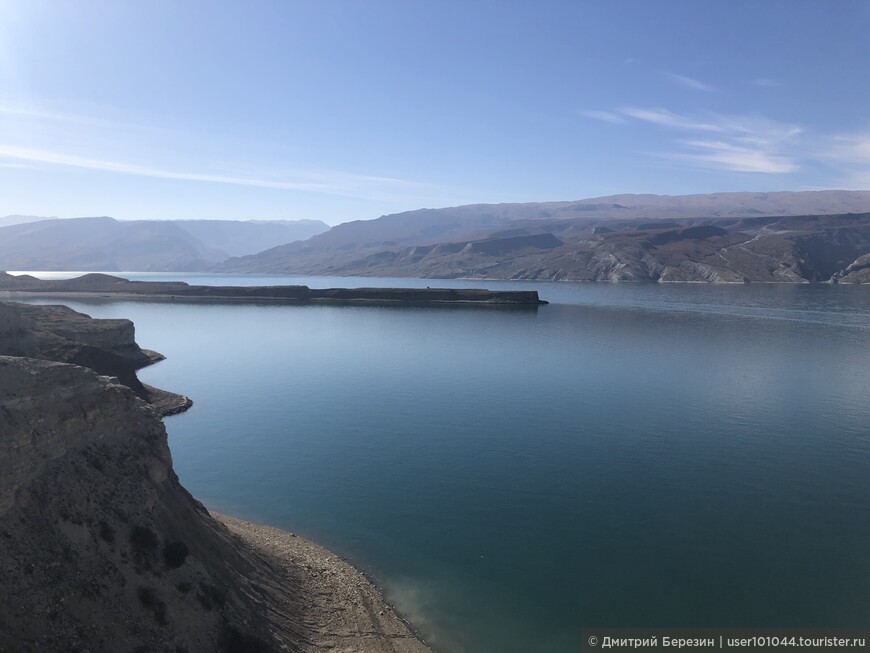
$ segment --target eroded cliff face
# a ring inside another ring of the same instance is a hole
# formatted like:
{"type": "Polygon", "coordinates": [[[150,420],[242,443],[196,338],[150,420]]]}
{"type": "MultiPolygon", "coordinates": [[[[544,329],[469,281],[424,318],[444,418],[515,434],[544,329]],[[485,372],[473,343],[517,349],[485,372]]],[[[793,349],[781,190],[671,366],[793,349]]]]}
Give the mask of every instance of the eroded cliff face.
{"type": "Polygon", "coordinates": [[[158,353],[143,351],[135,341],[135,328],[132,321],[125,319],[93,319],[66,306],[61,305],[45,306],[36,306],[24,304],[19,304],[14,308],[25,320],[29,320],[37,330],[52,333],[57,336],[86,345],[98,348],[129,360],[137,368],[142,367],[162,358],[158,353]]]}
{"type": "Polygon", "coordinates": [[[134,341],[132,322],[92,320],[67,308],[0,304],[0,352],[13,356],[0,356],[0,650],[202,651],[215,650],[271,650],[281,648],[247,592],[251,564],[232,542],[229,533],[181,487],[174,472],[159,409],[149,403],[154,393],[137,381],[134,370],[155,358],[141,351],[134,341]]]}
{"type": "Polygon", "coordinates": [[[135,329],[130,320],[97,320],[64,306],[41,306],[0,302],[0,355],[21,356],[74,364],[92,369],[100,374],[115,377],[135,392],[137,396],[152,404],[165,416],[188,409],[192,403],[189,398],[142,384],[136,375],[136,370],[164,358],[158,353],[141,349],[135,341],[135,329]]]}
{"type": "Polygon", "coordinates": [[[81,367],[19,357],[0,357],[0,540],[4,552],[0,558],[0,649],[14,650],[195,651],[222,650],[267,650],[279,648],[245,591],[244,575],[251,567],[231,545],[224,529],[181,487],[171,465],[165,430],[156,413],[126,386],[81,367]]]}

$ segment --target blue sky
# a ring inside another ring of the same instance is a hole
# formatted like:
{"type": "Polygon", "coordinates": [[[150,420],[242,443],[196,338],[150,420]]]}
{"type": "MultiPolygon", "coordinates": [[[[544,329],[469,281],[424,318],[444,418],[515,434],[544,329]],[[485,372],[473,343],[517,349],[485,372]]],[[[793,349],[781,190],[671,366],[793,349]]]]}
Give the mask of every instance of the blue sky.
{"type": "Polygon", "coordinates": [[[743,1],[453,2],[449,0],[268,2],[71,0],[0,0],[0,215],[15,213],[62,216],[109,215],[124,219],[156,218],[321,219],[331,224],[410,209],[471,203],[564,200],[628,192],[677,194],[743,190],[870,189],[870,1],[743,1]]]}

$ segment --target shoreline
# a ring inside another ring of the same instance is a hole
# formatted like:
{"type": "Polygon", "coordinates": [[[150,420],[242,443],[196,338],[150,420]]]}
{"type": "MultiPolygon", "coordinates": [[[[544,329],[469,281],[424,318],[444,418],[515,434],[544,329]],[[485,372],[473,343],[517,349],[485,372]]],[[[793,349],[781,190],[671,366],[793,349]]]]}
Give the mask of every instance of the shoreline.
{"type": "Polygon", "coordinates": [[[376,581],[345,559],[318,543],[277,527],[252,522],[209,510],[209,514],[244,545],[266,560],[277,574],[269,580],[297,589],[301,602],[293,607],[301,610],[306,628],[317,634],[306,642],[314,650],[330,649],[371,653],[437,653],[416,628],[386,599],[376,581]]]}

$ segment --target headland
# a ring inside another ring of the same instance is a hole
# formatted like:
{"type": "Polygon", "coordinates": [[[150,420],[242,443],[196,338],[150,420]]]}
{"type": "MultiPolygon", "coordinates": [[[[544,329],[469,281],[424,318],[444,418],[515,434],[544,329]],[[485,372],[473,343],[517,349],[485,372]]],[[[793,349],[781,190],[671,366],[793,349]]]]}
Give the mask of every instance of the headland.
{"type": "Polygon", "coordinates": [[[432,304],[471,304],[533,306],[548,304],[539,298],[537,291],[498,291],[482,289],[422,288],[343,288],[313,289],[303,285],[265,286],[217,286],[191,285],[184,282],[163,282],[135,281],[100,273],[90,273],[77,278],[61,280],[42,280],[29,275],[15,276],[0,272],[0,293],[7,298],[41,295],[60,297],[104,296],[131,299],[158,299],[196,301],[221,301],[307,303],[373,303],[421,305],[432,304]]]}

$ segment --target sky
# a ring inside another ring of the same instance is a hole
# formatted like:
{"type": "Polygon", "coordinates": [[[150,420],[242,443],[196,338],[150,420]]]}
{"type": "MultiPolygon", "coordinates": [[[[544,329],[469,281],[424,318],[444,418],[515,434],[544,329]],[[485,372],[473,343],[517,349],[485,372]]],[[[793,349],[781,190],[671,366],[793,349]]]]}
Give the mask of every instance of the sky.
{"type": "Polygon", "coordinates": [[[320,219],[330,224],[415,209],[475,203],[570,200],[621,193],[685,194],[730,191],[870,189],[870,3],[863,0],[545,1],[362,0],[254,1],[0,0],[0,213],[67,217],[109,215],[121,219],[320,219]]]}

